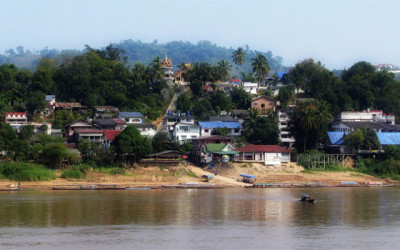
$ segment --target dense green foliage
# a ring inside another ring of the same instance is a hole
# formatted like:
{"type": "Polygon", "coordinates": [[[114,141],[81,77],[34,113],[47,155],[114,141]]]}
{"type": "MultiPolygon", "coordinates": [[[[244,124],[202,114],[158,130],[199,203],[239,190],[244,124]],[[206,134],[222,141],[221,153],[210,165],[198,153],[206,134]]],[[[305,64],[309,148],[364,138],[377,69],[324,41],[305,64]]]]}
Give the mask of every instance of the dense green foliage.
{"type": "Polygon", "coordinates": [[[57,178],[52,171],[41,165],[29,163],[21,162],[17,162],[15,163],[8,163],[0,164],[0,176],[4,176],[6,178],[10,180],[19,181],[47,181],[57,178]]]}
{"type": "Polygon", "coordinates": [[[130,125],[122,131],[122,133],[117,136],[113,142],[112,146],[112,150],[114,150],[117,155],[117,159],[121,161],[132,161],[136,162],[141,160],[140,159],[152,152],[152,145],[150,139],[142,136],[137,128],[132,125],[130,125]]]}

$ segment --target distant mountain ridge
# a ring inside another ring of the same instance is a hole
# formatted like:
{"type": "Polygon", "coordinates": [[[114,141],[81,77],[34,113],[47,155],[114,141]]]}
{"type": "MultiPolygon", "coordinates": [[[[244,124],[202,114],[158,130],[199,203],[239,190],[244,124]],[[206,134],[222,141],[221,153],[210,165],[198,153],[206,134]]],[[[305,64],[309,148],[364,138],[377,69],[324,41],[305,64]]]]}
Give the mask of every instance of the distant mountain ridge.
{"type": "MultiPolygon", "coordinates": [[[[156,39],[151,43],[145,43],[137,40],[135,41],[130,39],[115,43],[110,43],[114,46],[124,50],[129,64],[133,65],[138,62],[147,65],[156,57],[160,57],[162,59],[166,56],[172,60],[175,71],[181,63],[207,62],[214,65],[221,60],[227,60],[233,67],[233,71],[242,72],[251,72],[251,58],[254,58],[259,52],[267,57],[271,70],[283,70],[288,68],[282,65],[283,58],[279,56],[273,56],[271,51],[265,52],[250,50],[248,46],[244,48],[246,52],[246,62],[237,69],[232,60],[232,52],[236,49],[222,47],[207,41],[200,41],[196,44],[180,41],[173,41],[163,44],[159,44],[156,39]]],[[[45,49],[33,53],[27,49],[25,52],[22,46],[17,46],[16,51],[13,49],[6,50],[4,55],[0,55],[0,64],[6,63],[15,65],[20,68],[26,68],[31,70],[35,69],[37,63],[41,57],[48,57],[55,58],[64,55],[76,55],[81,53],[85,50],[65,50],[45,49]]]]}

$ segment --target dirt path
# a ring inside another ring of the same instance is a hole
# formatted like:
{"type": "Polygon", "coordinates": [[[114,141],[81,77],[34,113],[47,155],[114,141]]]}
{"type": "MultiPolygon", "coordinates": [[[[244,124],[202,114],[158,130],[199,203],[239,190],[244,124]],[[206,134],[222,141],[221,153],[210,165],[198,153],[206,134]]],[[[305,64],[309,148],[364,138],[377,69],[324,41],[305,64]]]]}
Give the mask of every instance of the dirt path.
{"type": "Polygon", "coordinates": [[[195,174],[200,177],[203,175],[210,175],[210,174],[214,176],[214,180],[212,182],[219,185],[236,186],[244,187],[245,186],[251,186],[251,184],[240,182],[232,178],[226,177],[219,175],[215,175],[214,173],[207,171],[204,170],[198,167],[192,166],[188,166],[188,169],[195,174]]]}

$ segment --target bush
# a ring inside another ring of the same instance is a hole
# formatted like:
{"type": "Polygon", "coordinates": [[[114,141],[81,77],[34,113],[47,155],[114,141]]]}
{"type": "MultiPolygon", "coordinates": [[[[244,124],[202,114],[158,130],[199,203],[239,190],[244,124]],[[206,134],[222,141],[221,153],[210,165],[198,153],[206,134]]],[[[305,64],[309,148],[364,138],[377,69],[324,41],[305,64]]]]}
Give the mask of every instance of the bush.
{"type": "Polygon", "coordinates": [[[85,175],[81,172],[79,170],[73,169],[69,169],[71,170],[66,170],[62,173],[61,178],[70,178],[81,179],[85,177],[85,175]]]}
{"type": "Polygon", "coordinates": [[[17,162],[15,163],[7,163],[0,165],[0,176],[3,176],[8,179],[18,181],[47,181],[57,178],[53,172],[42,165],[22,162],[17,162]]]}
{"type": "Polygon", "coordinates": [[[85,164],[81,164],[79,165],[75,165],[70,169],[64,170],[61,176],[61,178],[73,178],[80,179],[84,178],[86,173],[91,167],[90,165],[85,164]]]}

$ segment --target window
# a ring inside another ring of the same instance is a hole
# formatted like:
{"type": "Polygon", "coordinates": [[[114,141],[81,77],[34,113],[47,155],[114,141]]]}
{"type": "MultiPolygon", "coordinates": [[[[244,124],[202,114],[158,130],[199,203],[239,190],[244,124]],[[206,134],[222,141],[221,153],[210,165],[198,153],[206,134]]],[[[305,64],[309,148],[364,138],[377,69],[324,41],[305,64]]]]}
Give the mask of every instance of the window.
{"type": "Polygon", "coordinates": [[[209,132],[209,129],[205,129],[204,132],[207,133],[209,132]]]}
{"type": "Polygon", "coordinates": [[[265,104],[263,102],[261,105],[261,108],[265,108],[265,104]]]}
{"type": "Polygon", "coordinates": [[[234,132],[235,133],[239,133],[239,129],[235,129],[234,132]]]}
{"type": "Polygon", "coordinates": [[[184,132],[188,132],[189,131],[189,127],[187,126],[180,126],[180,130],[184,132]]]}

